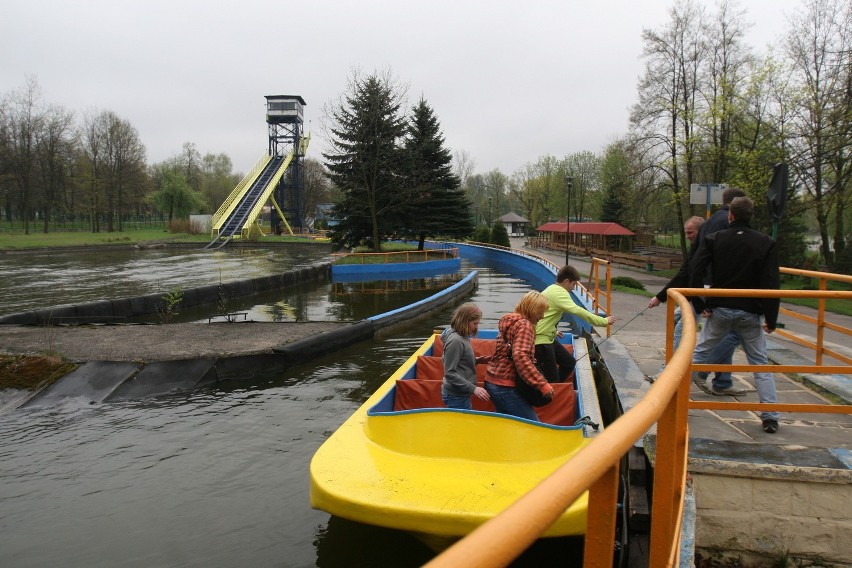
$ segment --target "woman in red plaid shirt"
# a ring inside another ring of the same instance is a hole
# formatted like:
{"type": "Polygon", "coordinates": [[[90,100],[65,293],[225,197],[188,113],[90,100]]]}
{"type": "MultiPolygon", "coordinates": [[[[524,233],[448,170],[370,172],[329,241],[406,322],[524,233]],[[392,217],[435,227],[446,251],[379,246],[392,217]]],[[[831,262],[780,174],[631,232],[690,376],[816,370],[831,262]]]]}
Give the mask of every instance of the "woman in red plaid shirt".
{"type": "Polygon", "coordinates": [[[523,380],[537,388],[545,396],[552,398],[554,389],[536,367],[534,353],[535,325],[542,317],[548,307],[548,300],[538,292],[527,292],[515,307],[515,311],[505,315],[499,320],[497,343],[495,354],[488,366],[484,384],[497,412],[536,421],[540,421],[533,408],[515,389],[516,380],[523,380]],[[511,360],[508,355],[511,346],[511,360]]]}

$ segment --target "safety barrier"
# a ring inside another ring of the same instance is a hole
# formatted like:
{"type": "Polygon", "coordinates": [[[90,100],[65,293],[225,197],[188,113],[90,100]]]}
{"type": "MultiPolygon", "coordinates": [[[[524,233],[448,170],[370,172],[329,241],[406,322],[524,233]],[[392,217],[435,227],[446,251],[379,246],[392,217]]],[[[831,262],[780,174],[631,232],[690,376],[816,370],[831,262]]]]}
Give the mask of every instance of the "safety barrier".
{"type": "MultiPolygon", "coordinates": [[[[612,295],[611,291],[612,271],[612,263],[607,260],[593,257],[590,269],[589,280],[587,287],[587,292],[591,288],[591,294],[593,310],[596,314],[601,305],[600,300],[602,297],[605,303],[602,309],[607,314],[612,314],[612,295]],[[601,276],[600,278],[601,267],[604,267],[604,278],[605,286],[601,288],[601,276]]],[[[607,337],[611,337],[611,326],[607,326],[607,337]]]]}
{"type": "MultiPolygon", "coordinates": [[[[776,329],[776,334],[800,345],[814,350],[816,365],[822,365],[824,356],[828,356],[852,366],[852,359],[837,352],[826,348],[824,342],[824,333],[827,328],[848,336],[852,335],[852,329],[826,321],[826,308],[824,299],[819,301],[816,318],[802,314],[792,309],[781,307],[780,314],[788,316],[803,321],[814,324],[816,328],[816,342],[809,341],[783,329],[776,329]]],[[[840,282],[852,284],[852,276],[788,268],[781,268],[781,273],[785,274],[818,279],[818,290],[827,290],[829,282],[840,282]]]]}

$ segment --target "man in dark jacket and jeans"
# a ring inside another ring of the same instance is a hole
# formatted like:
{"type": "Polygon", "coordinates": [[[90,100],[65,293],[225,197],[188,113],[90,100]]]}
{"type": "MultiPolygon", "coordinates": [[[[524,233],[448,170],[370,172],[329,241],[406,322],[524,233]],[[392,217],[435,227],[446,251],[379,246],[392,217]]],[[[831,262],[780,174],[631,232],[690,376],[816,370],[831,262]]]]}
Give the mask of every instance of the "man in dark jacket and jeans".
{"type": "MultiPolygon", "coordinates": [[[[702,224],[696,241],[698,245],[708,236],[728,228],[730,205],[736,197],[745,197],[745,193],[741,188],[729,187],[722,192],[722,203],[719,209],[715,212],[702,224]]],[[[705,392],[709,394],[738,396],[745,395],[748,391],[734,386],[731,372],[716,373],[712,379],[707,381],[708,373],[698,373],[695,384],[705,392]]],[[[732,364],[735,349],[740,342],[735,332],[731,332],[718,344],[714,353],[714,358],[707,362],[714,362],[722,364],[732,364]]],[[[712,285],[712,272],[708,270],[704,278],[704,287],[712,285]]]]}
{"type": "MultiPolygon", "coordinates": [[[[738,197],[731,202],[729,214],[730,227],[704,238],[690,265],[691,287],[701,287],[707,268],[712,270],[712,288],[737,289],[780,289],[780,274],[776,243],[767,235],[751,228],[750,223],[754,213],[754,204],[748,197],[738,197]]],[[[695,304],[706,320],[693,356],[693,364],[712,363],[710,355],[714,347],[732,330],[737,333],[750,365],[767,365],[765,333],[772,333],[776,327],[780,303],[779,298],[729,297],[708,297],[705,304],[700,298],[695,300],[695,304]]],[[[767,372],[754,372],[755,386],[761,403],[777,403],[774,374],[767,372]]],[[[779,414],[775,412],[761,412],[763,430],[769,434],[777,432],[779,414]]]]}

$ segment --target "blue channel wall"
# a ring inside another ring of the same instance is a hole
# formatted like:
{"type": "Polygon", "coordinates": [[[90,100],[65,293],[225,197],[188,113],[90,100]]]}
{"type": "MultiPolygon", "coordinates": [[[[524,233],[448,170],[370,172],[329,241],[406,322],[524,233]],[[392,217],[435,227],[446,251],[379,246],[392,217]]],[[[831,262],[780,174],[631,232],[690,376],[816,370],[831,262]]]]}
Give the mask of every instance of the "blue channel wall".
{"type": "Polygon", "coordinates": [[[460,258],[453,259],[405,263],[371,264],[332,264],[331,273],[333,282],[358,282],[390,279],[399,280],[415,278],[423,278],[438,275],[458,272],[462,266],[460,258]]]}
{"type": "MultiPolygon", "coordinates": [[[[558,267],[548,261],[537,256],[525,254],[523,251],[509,250],[478,245],[452,242],[453,243],[426,243],[431,248],[444,248],[451,247],[458,248],[460,257],[474,261],[479,260],[486,260],[498,267],[503,268],[508,272],[521,275],[535,290],[541,290],[554,283],[558,267]]],[[[588,322],[566,313],[561,320],[569,324],[574,335],[580,335],[583,331],[591,333],[593,328],[588,322]]],[[[582,300],[572,292],[571,296],[574,302],[592,313],[592,307],[589,303],[582,300]]]]}

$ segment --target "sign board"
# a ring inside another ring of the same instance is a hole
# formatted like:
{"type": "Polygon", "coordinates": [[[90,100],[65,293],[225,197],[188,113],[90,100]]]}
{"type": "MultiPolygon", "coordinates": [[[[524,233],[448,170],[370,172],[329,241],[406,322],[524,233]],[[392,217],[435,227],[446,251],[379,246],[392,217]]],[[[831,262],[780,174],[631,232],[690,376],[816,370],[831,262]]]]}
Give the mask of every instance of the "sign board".
{"type": "Polygon", "coordinates": [[[727,188],[727,184],[705,183],[701,184],[690,184],[690,199],[689,203],[692,205],[703,205],[722,204],[722,192],[727,188]],[[708,199],[709,192],[709,201],[708,199]]]}

